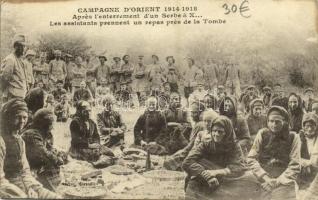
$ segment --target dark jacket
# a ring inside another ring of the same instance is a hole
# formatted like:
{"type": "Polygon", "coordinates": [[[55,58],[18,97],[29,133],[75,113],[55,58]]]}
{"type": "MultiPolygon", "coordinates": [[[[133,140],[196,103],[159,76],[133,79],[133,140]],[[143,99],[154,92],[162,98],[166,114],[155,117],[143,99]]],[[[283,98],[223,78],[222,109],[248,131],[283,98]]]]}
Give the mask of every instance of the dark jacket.
{"type": "Polygon", "coordinates": [[[280,112],[282,116],[286,117],[287,122],[280,133],[272,133],[268,128],[264,128],[259,131],[254,141],[254,143],[248,155],[247,160],[250,168],[253,172],[253,174],[259,178],[262,178],[265,174],[273,178],[277,178],[277,181],[282,184],[288,184],[295,181],[300,171],[300,140],[298,136],[295,132],[290,132],[288,124],[289,122],[288,112],[281,107],[277,107],[273,107],[268,111],[268,115],[272,111],[276,111],[280,112]]]}
{"type": "Polygon", "coordinates": [[[75,148],[76,149],[88,148],[89,143],[100,143],[100,139],[96,123],[90,119],[88,120],[89,126],[88,128],[86,124],[86,123],[78,117],[76,116],[72,121],[70,125],[71,137],[71,147],[75,148]]]}
{"type": "Polygon", "coordinates": [[[90,93],[88,89],[79,89],[74,92],[73,100],[75,104],[79,101],[81,100],[88,101],[92,99],[91,93],[90,93]]]}
{"type": "Polygon", "coordinates": [[[141,140],[143,140],[147,142],[154,142],[160,143],[160,138],[164,136],[166,133],[167,126],[165,117],[158,111],[148,112],[150,111],[145,111],[145,113],[140,116],[137,121],[134,127],[134,144],[136,145],[140,145],[141,140]]]}
{"type": "Polygon", "coordinates": [[[214,142],[213,138],[208,141],[204,141],[193,147],[189,154],[184,161],[182,167],[190,176],[197,176],[201,174],[205,170],[209,170],[200,164],[200,160],[205,159],[223,168],[229,168],[233,175],[238,175],[242,174],[244,170],[243,161],[243,154],[239,144],[236,141],[235,136],[232,125],[230,120],[222,116],[215,119],[212,124],[217,124],[223,126],[226,134],[222,142],[218,143],[214,142]]]}
{"type": "Polygon", "coordinates": [[[61,100],[62,95],[66,94],[67,93],[65,89],[61,88],[63,89],[58,90],[60,89],[56,89],[52,91],[52,95],[54,96],[55,101],[60,102],[61,100]]]}
{"type": "Polygon", "coordinates": [[[249,144],[250,140],[250,134],[248,126],[246,119],[242,116],[237,114],[237,102],[235,98],[227,96],[223,100],[220,104],[219,111],[220,111],[220,115],[226,116],[230,118],[232,122],[233,127],[235,132],[235,134],[238,140],[246,140],[249,144]],[[234,106],[234,111],[233,109],[232,113],[230,117],[224,110],[224,103],[227,99],[231,100],[234,106]]]}
{"type": "Polygon", "coordinates": [[[247,117],[247,121],[249,130],[251,136],[255,136],[259,130],[267,126],[267,120],[265,115],[258,116],[254,116],[253,113],[254,105],[256,102],[260,102],[262,103],[264,102],[260,99],[254,99],[251,103],[250,105],[249,114],[247,117]]]}
{"type": "Polygon", "coordinates": [[[294,95],[296,95],[298,100],[298,106],[295,110],[291,110],[289,107],[288,111],[290,115],[290,121],[291,131],[293,131],[297,133],[302,129],[302,122],[303,116],[304,114],[302,101],[300,96],[293,93],[289,96],[294,95]]]}
{"type": "Polygon", "coordinates": [[[26,148],[26,155],[31,169],[39,170],[43,167],[47,169],[50,168],[55,168],[63,164],[59,158],[57,154],[52,148],[51,139],[51,135],[46,135],[42,133],[37,129],[35,129],[31,128],[23,132],[23,138],[25,142],[26,148]]]}

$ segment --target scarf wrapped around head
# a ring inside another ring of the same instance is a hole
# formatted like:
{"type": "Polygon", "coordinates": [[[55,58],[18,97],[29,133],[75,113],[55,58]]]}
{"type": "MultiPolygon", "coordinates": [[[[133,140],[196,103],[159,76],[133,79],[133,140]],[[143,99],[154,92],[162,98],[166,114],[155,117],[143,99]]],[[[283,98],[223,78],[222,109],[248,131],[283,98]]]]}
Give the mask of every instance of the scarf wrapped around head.
{"type": "Polygon", "coordinates": [[[35,113],[33,118],[32,127],[35,128],[39,129],[43,131],[47,131],[48,127],[53,124],[54,120],[54,114],[51,110],[46,108],[41,108],[43,109],[40,109],[35,113]]]}
{"type": "Polygon", "coordinates": [[[33,88],[35,89],[31,89],[27,94],[25,98],[25,100],[27,104],[28,109],[34,114],[36,111],[42,108],[43,108],[44,104],[45,92],[43,89],[39,88],[33,88]]]}
{"type": "Polygon", "coordinates": [[[15,98],[13,99],[12,99],[3,105],[0,112],[1,114],[0,125],[1,131],[2,133],[6,133],[10,132],[10,126],[11,128],[14,121],[14,117],[21,111],[28,112],[28,110],[26,102],[21,98],[15,98]]]}
{"type": "Polygon", "coordinates": [[[228,117],[224,116],[217,116],[213,121],[210,130],[211,133],[213,127],[217,125],[223,127],[225,132],[225,135],[223,139],[222,144],[227,145],[231,145],[235,143],[236,141],[236,137],[231,120],[228,117]]]}

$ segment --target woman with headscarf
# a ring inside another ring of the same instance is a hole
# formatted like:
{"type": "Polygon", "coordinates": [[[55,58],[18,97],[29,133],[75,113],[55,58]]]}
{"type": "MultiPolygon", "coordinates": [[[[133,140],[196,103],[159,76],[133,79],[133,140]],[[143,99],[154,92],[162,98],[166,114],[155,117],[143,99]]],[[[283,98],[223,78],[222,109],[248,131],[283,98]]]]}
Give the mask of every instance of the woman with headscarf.
{"type": "Polygon", "coordinates": [[[58,186],[61,181],[59,174],[60,172],[60,166],[66,162],[66,157],[65,153],[57,151],[53,146],[53,140],[51,140],[52,135],[51,132],[53,128],[54,118],[53,112],[45,108],[41,108],[43,109],[38,110],[34,115],[33,121],[30,127],[23,132],[23,138],[25,142],[26,146],[26,155],[31,169],[36,175],[38,180],[42,183],[44,187],[52,191],[56,191],[56,187],[58,186]]]}
{"type": "Polygon", "coordinates": [[[236,140],[234,131],[232,125],[231,120],[224,116],[219,116],[213,120],[211,127],[208,130],[211,135],[211,139],[203,141],[199,144],[193,147],[184,161],[182,166],[190,178],[190,179],[186,188],[186,199],[222,199],[226,198],[231,199],[247,199],[252,198],[258,195],[256,182],[252,176],[244,173],[245,168],[243,164],[243,154],[240,145],[236,140]]]}
{"type": "Polygon", "coordinates": [[[34,178],[31,174],[28,162],[26,157],[25,144],[23,140],[20,135],[21,130],[23,129],[27,122],[28,115],[28,111],[26,103],[21,99],[13,99],[4,104],[1,110],[1,122],[0,124],[1,132],[5,146],[0,148],[5,148],[3,157],[0,156],[0,163],[4,163],[3,168],[5,174],[5,178],[11,183],[15,185],[21,189],[29,198],[47,198],[52,199],[59,198],[59,196],[42,187],[42,185],[37,181],[34,178]]]}
{"type": "Polygon", "coordinates": [[[96,123],[90,118],[91,107],[88,101],[79,101],[76,108],[76,112],[72,121],[70,125],[71,137],[71,146],[69,152],[70,152],[70,156],[76,159],[89,161],[90,162],[96,162],[100,157],[103,154],[110,156],[114,156],[111,150],[104,146],[100,146],[100,138],[97,127],[96,123]]]}
{"type": "Polygon", "coordinates": [[[306,113],[303,118],[302,123],[302,129],[299,133],[301,141],[301,173],[299,179],[299,184],[300,188],[307,188],[309,185],[313,180],[317,173],[317,168],[313,167],[318,165],[318,140],[317,142],[318,134],[318,117],[316,114],[312,113],[306,113]]]}
{"type": "Polygon", "coordinates": [[[291,93],[289,96],[288,101],[288,110],[290,117],[290,121],[291,131],[295,131],[297,133],[301,130],[302,126],[302,119],[304,114],[303,107],[303,102],[300,96],[295,93],[291,93]]]}
{"type": "Polygon", "coordinates": [[[250,168],[254,174],[260,181],[262,188],[262,199],[269,199],[273,200],[284,199],[296,199],[295,186],[295,181],[300,172],[300,150],[301,146],[299,137],[296,133],[289,130],[289,123],[290,121],[288,112],[283,107],[277,106],[272,106],[267,113],[267,127],[260,130],[256,136],[254,143],[248,155],[247,160],[250,168]]]}
{"type": "Polygon", "coordinates": [[[29,112],[28,122],[27,125],[28,125],[32,122],[33,116],[37,110],[38,110],[44,107],[45,95],[45,91],[41,88],[33,88],[26,94],[25,101],[27,104],[27,105],[29,112]]]}

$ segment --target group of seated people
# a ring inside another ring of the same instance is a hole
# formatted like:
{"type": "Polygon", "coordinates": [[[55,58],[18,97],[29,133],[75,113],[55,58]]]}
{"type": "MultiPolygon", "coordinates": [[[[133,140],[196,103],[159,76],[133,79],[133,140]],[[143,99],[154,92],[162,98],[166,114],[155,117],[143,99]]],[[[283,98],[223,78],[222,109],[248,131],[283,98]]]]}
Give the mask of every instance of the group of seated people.
{"type": "MultiPolygon", "coordinates": [[[[157,155],[168,155],[163,166],[168,170],[185,171],[188,175],[185,181],[186,199],[295,199],[298,189],[308,189],[316,176],[318,161],[318,146],[316,142],[318,135],[318,116],[314,111],[298,110],[304,105],[299,95],[292,93],[287,99],[287,107],[273,103],[266,106],[263,98],[256,96],[248,100],[244,99],[238,102],[235,97],[223,95],[221,99],[207,93],[203,98],[190,101],[189,110],[181,106],[181,94],[172,91],[169,96],[169,106],[163,110],[159,109],[158,96],[149,96],[145,103],[145,111],[137,118],[133,129],[134,141],[131,147],[139,148],[157,155]],[[241,109],[243,101],[250,103],[247,109],[241,109]]],[[[1,109],[0,166],[0,197],[59,198],[55,191],[60,182],[60,166],[68,162],[67,155],[75,159],[88,161],[96,167],[106,167],[113,164],[115,159],[114,147],[125,147],[125,135],[127,128],[120,112],[113,108],[117,99],[111,95],[104,95],[101,101],[103,109],[98,112],[96,123],[91,117],[92,103],[84,100],[79,100],[74,104],[76,111],[70,123],[71,143],[68,153],[57,150],[54,146],[54,139],[52,132],[55,121],[67,121],[63,117],[59,118],[58,105],[69,105],[67,98],[62,93],[60,101],[52,110],[48,105],[48,99],[39,87],[30,90],[25,99],[13,99],[4,104],[1,109]]]]}

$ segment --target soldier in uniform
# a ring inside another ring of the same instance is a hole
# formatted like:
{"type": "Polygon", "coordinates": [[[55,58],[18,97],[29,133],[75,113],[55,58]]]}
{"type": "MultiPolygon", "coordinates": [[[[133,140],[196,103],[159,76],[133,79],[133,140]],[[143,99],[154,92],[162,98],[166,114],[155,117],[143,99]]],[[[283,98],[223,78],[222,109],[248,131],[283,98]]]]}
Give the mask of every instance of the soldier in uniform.
{"type": "Polygon", "coordinates": [[[123,59],[124,63],[121,67],[120,74],[120,83],[126,83],[128,86],[128,88],[131,88],[132,80],[132,75],[134,68],[134,67],[130,62],[130,56],[128,55],[124,55],[122,59],[123,59]]]}
{"type": "Polygon", "coordinates": [[[16,35],[13,39],[14,52],[7,56],[3,61],[1,65],[1,69],[0,73],[1,81],[2,99],[3,103],[13,98],[17,97],[24,98],[26,94],[28,85],[27,84],[27,70],[22,60],[22,58],[25,46],[25,35],[16,35]]]}
{"type": "Polygon", "coordinates": [[[47,53],[43,52],[41,53],[40,54],[40,61],[37,63],[36,64],[33,69],[34,73],[34,75],[35,83],[39,86],[38,84],[41,82],[43,83],[43,87],[48,91],[50,91],[49,88],[49,66],[46,62],[46,54],[47,53]]]}
{"type": "Polygon", "coordinates": [[[28,90],[32,88],[35,82],[33,72],[33,65],[36,54],[36,52],[30,49],[26,52],[25,58],[27,59],[24,60],[27,71],[27,76],[28,90]]]}
{"type": "Polygon", "coordinates": [[[72,55],[68,54],[66,54],[65,59],[66,69],[67,75],[66,75],[64,87],[66,91],[72,92],[72,84],[73,74],[73,70],[76,66],[75,65],[71,60],[73,57],[72,55]]]}
{"type": "Polygon", "coordinates": [[[229,64],[227,68],[226,69],[225,80],[225,84],[227,92],[227,94],[231,95],[235,95],[236,97],[240,97],[239,96],[241,92],[240,87],[240,71],[238,67],[238,64],[229,64]]]}
{"type": "Polygon", "coordinates": [[[88,88],[91,92],[93,97],[95,97],[96,86],[97,82],[96,84],[97,78],[97,67],[95,66],[90,62],[86,65],[86,83],[88,88]]]}
{"type": "Polygon", "coordinates": [[[64,83],[67,71],[66,70],[66,66],[65,62],[61,59],[61,56],[62,54],[60,50],[56,50],[54,51],[55,59],[50,61],[49,66],[50,78],[53,85],[55,86],[55,85],[58,80],[62,80],[64,83]]]}
{"type": "Polygon", "coordinates": [[[117,56],[115,56],[114,58],[113,56],[114,64],[111,66],[110,71],[110,83],[111,90],[114,94],[115,93],[120,89],[119,77],[120,79],[119,72],[121,68],[121,58],[117,56]]]}
{"type": "Polygon", "coordinates": [[[73,93],[76,92],[74,91],[80,88],[80,86],[81,82],[86,80],[86,70],[82,64],[82,58],[79,56],[75,58],[75,64],[76,66],[73,70],[72,74],[73,74],[72,84],[73,90],[72,88],[73,93]]]}
{"type": "Polygon", "coordinates": [[[109,74],[110,74],[109,72],[110,68],[106,63],[107,59],[105,55],[101,55],[97,58],[99,58],[100,64],[97,68],[96,70],[97,72],[97,85],[101,85],[102,80],[103,81],[106,81],[108,85],[109,81],[109,74]]]}
{"type": "Polygon", "coordinates": [[[188,67],[184,74],[183,79],[184,77],[184,94],[189,106],[189,97],[190,95],[193,91],[196,84],[196,81],[202,81],[203,73],[196,65],[195,67],[195,63],[194,59],[190,58],[187,58],[188,67]]]}
{"type": "Polygon", "coordinates": [[[160,58],[156,55],[152,55],[153,63],[149,66],[150,70],[149,69],[148,79],[150,83],[150,85],[151,95],[155,95],[155,96],[159,95],[161,86],[162,86],[165,81],[165,79],[163,75],[164,71],[164,70],[160,64],[158,63],[159,59],[160,58]]]}
{"type": "Polygon", "coordinates": [[[178,83],[181,78],[181,76],[175,65],[175,60],[173,56],[168,56],[166,59],[166,60],[168,63],[168,65],[166,70],[164,74],[166,81],[167,82],[170,84],[171,92],[178,92],[178,83]]]}
{"type": "Polygon", "coordinates": [[[139,102],[141,103],[143,97],[146,96],[147,87],[146,78],[146,65],[144,65],[143,61],[143,57],[145,56],[139,56],[138,59],[138,63],[134,70],[133,74],[134,76],[133,87],[134,92],[137,94],[139,102]]]}

